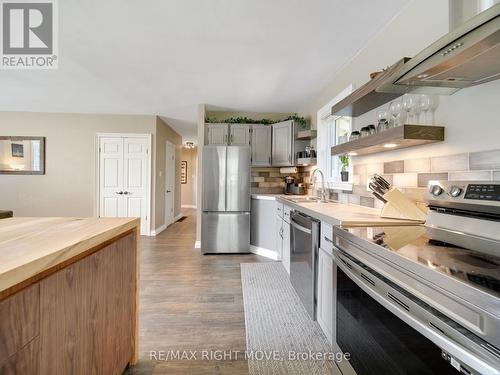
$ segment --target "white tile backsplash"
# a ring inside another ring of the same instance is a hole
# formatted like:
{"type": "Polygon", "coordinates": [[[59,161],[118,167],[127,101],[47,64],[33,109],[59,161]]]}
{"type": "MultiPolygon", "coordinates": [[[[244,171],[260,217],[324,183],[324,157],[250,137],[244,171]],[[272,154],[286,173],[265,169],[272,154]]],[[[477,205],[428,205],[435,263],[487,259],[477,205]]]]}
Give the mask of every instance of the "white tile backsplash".
{"type": "Polygon", "coordinates": [[[490,181],[492,178],[492,172],[490,171],[469,171],[467,172],[455,172],[449,173],[449,180],[456,181],[490,181]]]}
{"type": "Polygon", "coordinates": [[[404,163],[404,169],[405,173],[426,173],[430,172],[431,168],[431,159],[429,158],[422,158],[420,159],[415,159],[405,160],[404,163]]]}
{"type": "Polygon", "coordinates": [[[440,172],[463,171],[468,170],[468,154],[464,153],[465,154],[458,154],[445,156],[435,157],[431,158],[431,172],[440,172]]]}
{"type": "Polygon", "coordinates": [[[393,177],[393,185],[396,187],[414,187],[418,186],[418,174],[416,173],[400,173],[398,174],[394,174],[393,177]]]}

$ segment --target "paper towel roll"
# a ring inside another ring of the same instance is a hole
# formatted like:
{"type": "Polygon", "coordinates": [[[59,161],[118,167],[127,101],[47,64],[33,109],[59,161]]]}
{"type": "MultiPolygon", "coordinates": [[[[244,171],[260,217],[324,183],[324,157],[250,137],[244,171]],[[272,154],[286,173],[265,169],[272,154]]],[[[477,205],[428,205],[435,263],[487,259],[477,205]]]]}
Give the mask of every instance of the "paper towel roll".
{"type": "Polygon", "coordinates": [[[298,171],[297,167],[283,167],[285,168],[280,168],[280,173],[283,174],[293,174],[298,173],[298,171]]]}

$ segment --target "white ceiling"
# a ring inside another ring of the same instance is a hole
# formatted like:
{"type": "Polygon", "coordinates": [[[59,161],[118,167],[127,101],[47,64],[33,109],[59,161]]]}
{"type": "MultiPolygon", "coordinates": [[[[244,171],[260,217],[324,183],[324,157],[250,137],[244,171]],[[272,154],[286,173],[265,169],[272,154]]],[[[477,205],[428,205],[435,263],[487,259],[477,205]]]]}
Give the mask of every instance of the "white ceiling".
{"type": "Polygon", "coordinates": [[[407,0],[148,0],[59,0],[59,69],[51,71],[0,71],[0,110],[57,112],[159,114],[189,141],[196,138],[197,104],[202,103],[243,111],[288,112],[295,111],[330,81],[341,66],[349,61],[366,42],[406,4],[407,0]]]}

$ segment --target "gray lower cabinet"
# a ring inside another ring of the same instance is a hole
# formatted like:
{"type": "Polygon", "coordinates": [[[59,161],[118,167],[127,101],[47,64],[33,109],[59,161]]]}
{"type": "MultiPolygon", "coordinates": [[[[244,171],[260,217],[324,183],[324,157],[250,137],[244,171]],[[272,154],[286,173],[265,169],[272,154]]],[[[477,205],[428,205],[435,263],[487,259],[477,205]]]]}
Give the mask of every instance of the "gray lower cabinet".
{"type": "Polygon", "coordinates": [[[252,127],[251,140],[252,166],[259,167],[264,167],[271,166],[271,158],[272,136],[272,125],[253,125],[252,127]]]}
{"type": "Polygon", "coordinates": [[[250,243],[253,246],[259,248],[260,251],[265,252],[274,252],[274,258],[279,259],[280,252],[277,251],[276,246],[276,241],[273,218],[275,217],[277,201],[273,200],[253,199],[251,201],[251,220],[250,243]]]}

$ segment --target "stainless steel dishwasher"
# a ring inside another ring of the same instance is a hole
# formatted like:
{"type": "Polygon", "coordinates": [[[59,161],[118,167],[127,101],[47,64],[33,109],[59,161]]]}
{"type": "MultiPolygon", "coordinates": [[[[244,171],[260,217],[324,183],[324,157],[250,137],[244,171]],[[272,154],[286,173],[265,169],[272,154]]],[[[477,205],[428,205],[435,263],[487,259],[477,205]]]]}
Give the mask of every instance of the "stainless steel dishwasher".
{"type": "Polygon", "coordinates": [[[298,211],[293,210],[290,216],[290,263],[290,277],[292,285],[302,301],[305,308],[313,320],[316,320],[317,290],[317,261],[319,248],[320,230],[320,222],[313,218],[298,211]]]}

